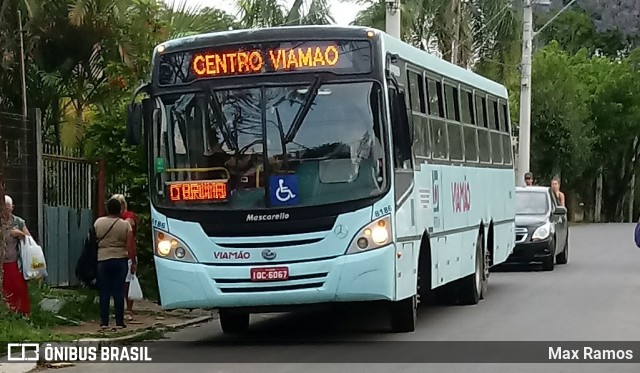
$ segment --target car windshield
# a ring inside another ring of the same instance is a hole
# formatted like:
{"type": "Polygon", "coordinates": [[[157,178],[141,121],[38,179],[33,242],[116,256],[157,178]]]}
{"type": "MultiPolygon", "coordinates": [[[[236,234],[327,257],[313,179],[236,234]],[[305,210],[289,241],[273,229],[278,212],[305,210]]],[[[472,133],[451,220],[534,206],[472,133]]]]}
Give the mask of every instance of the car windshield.
{"type": "Polygon", "coordinates": [[[516,193],[516,215],[543,215],[547,213],[549,208],[548,203],[548,197],[547,192],[521,191],[516,193]]]}
{"type": "Polygon", "coordinates": [[[214,209],[255,209],[288,206],[307,206],[335,203],[365,198],[381,194],[384,183],[384,151],[381,136],[381,91],[378,84],[370,82],[324,84],[317,80],[301,85],[281,87],[252,87],[162,96],[161,129],[156,135],[156,200],[174,207],[192,206],[196,204],[214,209]],[[201,184],[194,188],[186,185],[195,185],[194,180],[201,184]]]}

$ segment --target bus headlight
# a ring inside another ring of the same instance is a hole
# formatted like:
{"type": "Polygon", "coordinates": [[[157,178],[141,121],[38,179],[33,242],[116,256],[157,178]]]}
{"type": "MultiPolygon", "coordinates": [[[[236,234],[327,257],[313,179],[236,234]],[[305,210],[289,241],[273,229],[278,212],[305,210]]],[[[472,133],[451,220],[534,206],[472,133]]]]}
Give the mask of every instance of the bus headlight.
{"type": "Polygon", "coordinates": [[[346,254],[351,254],[379,248],[391,242],[391,220],[390,215],[385,216],[385,217],[378,219],[364,227],[360,231],[352,241],[346,254]]]}
{"type": "Polygon", "coordinates": [[[551,224],[547,222],[543,225],[537,228],[532,236],[533,241],[534,240],[543,240],[549,237],[549,236],[551,232],[552,228],[551,224]]]}
{"type": "Polygon", "coordinates": [[[195,258],[185,243],[173,236],[164,232],[158,231],[154,231],[154,255],[158,256],[165,259],[190,262],[197,262],[195,258]]]}

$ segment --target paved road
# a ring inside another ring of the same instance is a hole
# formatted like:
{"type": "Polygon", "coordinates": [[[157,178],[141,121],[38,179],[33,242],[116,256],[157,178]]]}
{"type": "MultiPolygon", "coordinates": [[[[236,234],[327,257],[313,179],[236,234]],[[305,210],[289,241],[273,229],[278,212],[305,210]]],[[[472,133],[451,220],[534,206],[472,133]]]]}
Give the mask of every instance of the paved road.
{"type": "MultiPolygon", "coordinates": [[[[339,343],[331,350],[309,346],[273,346],[284,341],[522,341],[640,341],[640,252],[632,243],[633,225],[606,225],[584,225],[571,227],[569,264],[557,267],[553,272],[543,272],[535,267],[511,267],[492,273],[488,297],[477,306],[428,306],[420,309],[418,331],[408,334],[392,334],[387,332],[387,320],[384,312],[359,307],[330,311],[325,310],[289,315],[252,315],[251,339],[262,341],[267,347],[233,347],[230,353],[240,356],[264,348],[281,357],[298,355],[315,356],[321,361],[324,357],[349,355],[349,347],[339,343]]],[[[503,372],[639,372],[640,364],[485,364],[478,366],[463,364],[351,364],[347,367],[340,364],[191,364],[187,366],[172,364],[140,364],[121,366],[131,373],[157,373],[177,371],[227,373],[260,371],[264,373],[313,372],[383,372],[465,372],[470,371],[503,372]]],[[[231,340],[223,335],[215,322],[173,333],[170,337],[172,341],[197,341],[188,345],[175,344],[175,353],[195,353],[204,355],[216,348],[212,344],[231,340]]],[[[90,371],[107,373],[115,366],[82,364],[65,370],[65,373],[90,371]]]]}

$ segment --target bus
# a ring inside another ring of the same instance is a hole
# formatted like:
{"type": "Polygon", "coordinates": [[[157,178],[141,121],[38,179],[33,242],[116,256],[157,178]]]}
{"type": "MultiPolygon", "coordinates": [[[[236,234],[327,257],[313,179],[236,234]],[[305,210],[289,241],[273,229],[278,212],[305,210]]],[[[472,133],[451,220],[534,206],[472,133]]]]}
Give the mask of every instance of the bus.
{"type": "Polygon", "coordinates": [[[352,26],[295,26],[209,33],[167,41],[154,47],[151,80],[138,88],[128,109],[127,141],[147,148],[154,258],[161,305],[164,309],[187,308],[217,309],[223,333],[247,332],[251,314],[294,310],[299,307],[347,302],[370,302],[386,306],[390,327],[395,333],[415,331],[419,298],[432,295],[454,304],[476,304],[485,296],[491,267],[504,262],[514,249],[515,185],[507,90],[503,86],[429,54],[375,29],[352,26]]]}

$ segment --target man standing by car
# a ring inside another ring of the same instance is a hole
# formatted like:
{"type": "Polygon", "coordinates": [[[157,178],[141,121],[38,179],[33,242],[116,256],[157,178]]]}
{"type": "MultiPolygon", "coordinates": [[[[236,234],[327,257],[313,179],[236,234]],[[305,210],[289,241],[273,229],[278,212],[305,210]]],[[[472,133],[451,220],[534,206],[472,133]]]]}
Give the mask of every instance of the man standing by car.
{"type": "Polygon", "coordinates": [[[530,172],[526,172],[524,176],[526,186],[532,186],[534,185],[533,174],[530,172]]]}

